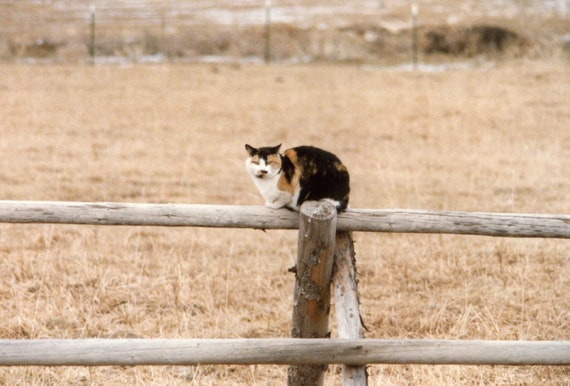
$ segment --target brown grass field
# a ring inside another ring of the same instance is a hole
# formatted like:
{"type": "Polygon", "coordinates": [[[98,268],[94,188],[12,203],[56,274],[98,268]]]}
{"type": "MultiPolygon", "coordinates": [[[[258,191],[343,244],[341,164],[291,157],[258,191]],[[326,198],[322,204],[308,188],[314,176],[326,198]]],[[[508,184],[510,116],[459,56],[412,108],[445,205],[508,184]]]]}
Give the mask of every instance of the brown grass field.
{"type": "MultiPolygon", "coordinates": [[[[567,62],[514,60],[490,68],[434,73],[391,72],[354,66],[255,66],[221,65],[47,66],[2,65],[0,81],[0,199],[49,200],[194,203],[259,205],[263,203],[244,170],[245,145],[311,144],[336,152],[352,173],[352,208],[407,208],[505,212],[570,213],[570,73],[567,62]]],[[[0,224],[0,338],[84,338],[107,337],[188,338],[289,337],[294,276],[286,271],[296,261],[296,231],[177,228],[0,224]]],[[[570,340],[570,245],[568,240],[508,239],[468,236],[355,233],[363,317],[371,338],[400,338],[570,340]]],[[[285,383],[287,366],[199,366],[191,367],[0,367],[0,384],[50,385],[55,384],[129,384],[272,385],[285,383]]],[[[369,369],[371,385],[569,385],[569,367],[373,365],[369,369]]],[[[339,385],[338,366],[329,366],[326,385],[339,385]]]]}

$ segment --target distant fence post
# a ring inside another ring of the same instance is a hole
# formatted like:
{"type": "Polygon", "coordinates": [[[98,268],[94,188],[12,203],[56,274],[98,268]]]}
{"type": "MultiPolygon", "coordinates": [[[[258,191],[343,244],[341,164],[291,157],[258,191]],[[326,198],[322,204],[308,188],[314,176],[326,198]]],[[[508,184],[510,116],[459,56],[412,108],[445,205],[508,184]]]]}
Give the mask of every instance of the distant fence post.
{"type": "Polygon", "coordinates": [[[96,8],[94,4],[91,4],[89,8],[90,12],[90,29],[89,50],[89,54],[93,65],[94,63],[95,65],[95,22],[96,8]]]}
{"type": "Polygon", "coordinates": [[[418,68],[418,6],[417,2],[413,2],[411,6],[412,24],[412,57],[413,69],[415,72],[418,68]]]}
{"type": "MultiPolygon", "coordinates": [[[[295,284],[292,323],[292,338],[324,338],[329,337],[328,322],[330,311],[330,283],[334,257],[337,211],[331,203],[324,201],[317,202],[311,201],[303,203],[300,210],[297,263],[294,270],[296,279],[295,284]]],[[[324,381],[324,375],[327,365],[298,365],[288,367],[288,386],[303,386],[322,385],[324,381]]]]}
{"type": "Polygon", "coordinates": [[[265,46],[264,55],[265,63],[268,64],[271,62],[271,0],[265,0],[265,46]]]}

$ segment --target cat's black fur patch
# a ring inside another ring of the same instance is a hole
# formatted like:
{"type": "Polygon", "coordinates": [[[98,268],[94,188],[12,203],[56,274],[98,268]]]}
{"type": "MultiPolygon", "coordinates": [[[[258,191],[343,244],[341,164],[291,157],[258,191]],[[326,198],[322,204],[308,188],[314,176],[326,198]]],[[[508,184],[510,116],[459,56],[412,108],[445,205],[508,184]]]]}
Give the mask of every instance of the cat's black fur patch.
{"type": "Polygon", "coordinates": [[[333,154],[324,150],[311,146],[300,146],[292,149],[296,154],[298,165],[302,165],[302,171],[300,181],[301,192],[297,201],[297,205],[301,205],[304,201],[312,200],[331,199],[339,202],[339,210],[346,210],[348,203],[350,190],[349,183],[349,175],[347,170],[339,159],[333,154]]]}
{"type": "Polygon", "coordinates": [[[278,154],[281,144],[278,145],[273,147],[261,147],[257,149],[251,146],[246,144],[245,147],[248,152],[250,156],[257,156],[261,159],[267,160],[267,159],[269,155],[278,154]]]}
{"type": "Polygon", "coordinates": [[[283,155],[280,155],[281,159],[281,169],[287,182],[290,183],[292,182],[294,174],[295,174],[295,166],[289,158],[283,155]]]}

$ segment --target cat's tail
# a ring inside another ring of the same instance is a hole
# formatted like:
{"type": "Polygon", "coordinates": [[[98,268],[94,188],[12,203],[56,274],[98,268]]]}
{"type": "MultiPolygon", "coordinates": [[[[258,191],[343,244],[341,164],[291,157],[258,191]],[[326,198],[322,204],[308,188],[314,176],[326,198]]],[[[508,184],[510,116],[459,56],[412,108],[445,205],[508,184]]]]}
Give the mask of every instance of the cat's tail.
{"type": "Polygon", "coordinates": [[[326,201],[332,204],[336,208],[339,213],[346,211],[346,210],[348,207],[348,200],[336,200],[328,198],[326,198],[322,200],[325,201],[326,201]]]}

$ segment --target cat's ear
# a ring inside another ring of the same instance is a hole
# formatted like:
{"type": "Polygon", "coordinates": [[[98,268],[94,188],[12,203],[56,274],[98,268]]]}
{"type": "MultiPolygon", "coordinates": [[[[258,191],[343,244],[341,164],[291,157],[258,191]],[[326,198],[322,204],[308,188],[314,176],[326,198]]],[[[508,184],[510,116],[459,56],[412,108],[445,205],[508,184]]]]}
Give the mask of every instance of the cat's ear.
{"type": "Polygon", "coordinates": [[[252,156],[258,153],[258,149],[255,148],[247,144],[245,144],[245,148],[249,155],[252,156]]]}
{"type": "Polygon", "coordinates": [[[280,144],[271,148],[271,152],[274,154],[278,154],[281,146],[283,144],[280,144]]]}

